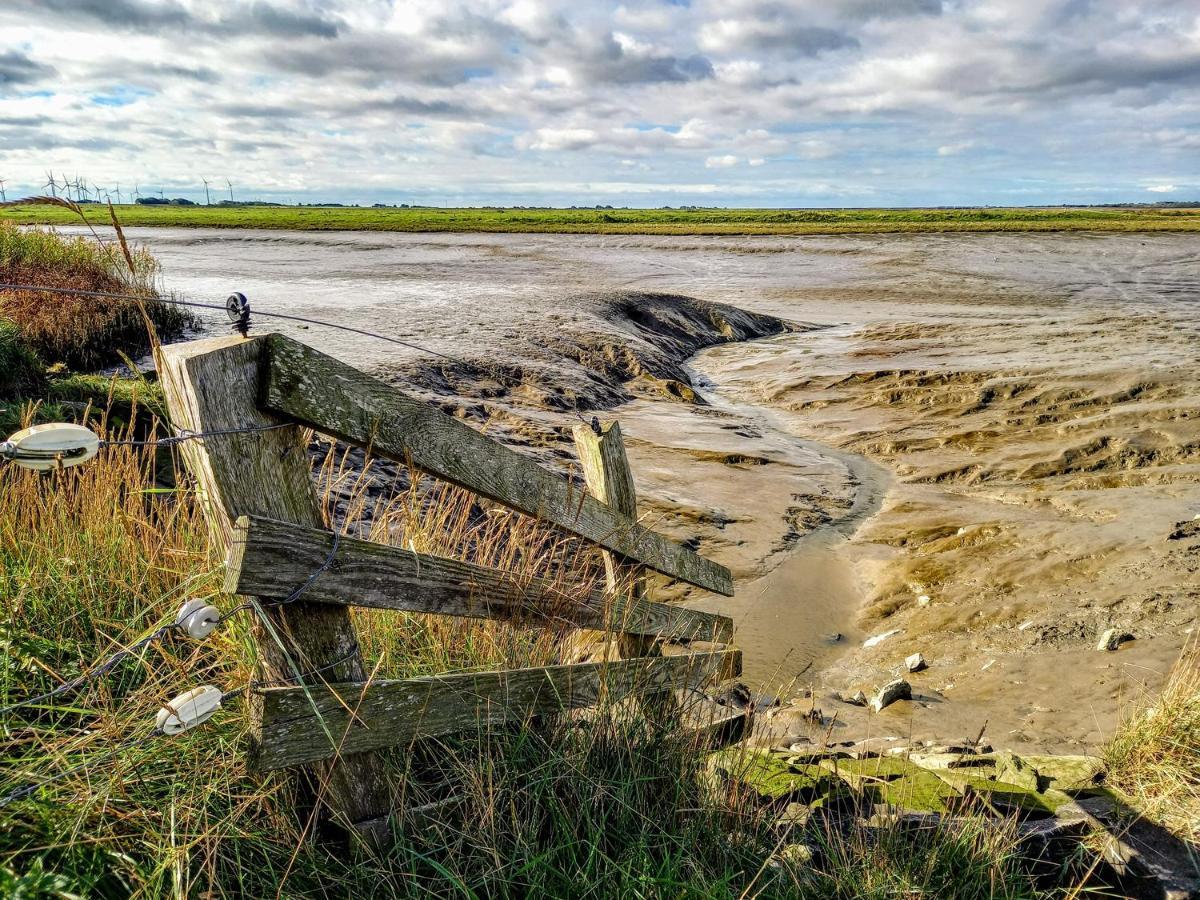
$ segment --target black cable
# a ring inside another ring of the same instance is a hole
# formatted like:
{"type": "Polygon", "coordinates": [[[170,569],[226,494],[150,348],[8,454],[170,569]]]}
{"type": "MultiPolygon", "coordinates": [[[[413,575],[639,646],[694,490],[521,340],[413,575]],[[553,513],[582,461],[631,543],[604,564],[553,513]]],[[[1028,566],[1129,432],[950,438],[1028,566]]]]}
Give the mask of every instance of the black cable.
{"type": "Polygon", "coordinates": [[[120,441],[102,440],[99,445],[103,448],[121,446],[141,447],[148,446],[172,446],[192,440],[202,439],[215,436],[264,432],[290,427],[294,423],[283,423],[270,425],[250,426],[242,428],[196,432],[185,429],[179,429],[177,435],[160,439],[140,440],[124,440],[120,441]]]}
{"type": "MultiPolygon", "coordinates": [[[[172,622],[157,629],[149,635],[129,647],[113,654],[99,665],[88,672],[58,686],[50,691],[5,707],[0,707],[0,716],[6,716],[19,709],[40,704],[64,693],[73,691],[108,674],[116,665],[181,627],[179,623],[172,622]]],[[[298,587],[284,599],[262,605],[270,608],[284,606],[297,601],[321,575],[333,565],[340,543],[340,533],[333,531],[333,545],[330,552],[322,564],[298,587]]],[[[242,604],[219,617],[218,624],[225,621],[241,611],[252,608],[251,604],[242,604]]]]}
{"type": "Polygon", "coordinates": [[[105,752],[98,757],[46,778],[39,782],[27,784],[0,798],[0,809],[29,796],[42,787],[98,765],[109,761],[120,753],[143,745],[158,737],[164,736],[164,732],[156,728],[147,735],[127,741],[105,752]]]}
{"type": "MultiPolygon", "coordinates": [[[[0,290],[21,290],[79,296],[97,297],[145,302],[150,301],[194,308],[227,311],[227,306],[172,298],[149,297],[106,292],[22,284],[0,283],[0,290]]],[[[288,314],[255,309],[253,315],[309,324],[339,330],[389,342],[420,352],[439,357],[460,365],[468,365],[465,361],[404,340],[345,325],[288,314]]]]}
{"type": "Polygon", "coordinates": [[[19,709],[40,704],[64,693],[73,691],[108,674],[118,664],[125,659],[135,655],[171,632],[181,627],[176,623],[172,622],[157,629],[149,635],[129,647],[115,653],[88,672],[62,684],[47,692],[5,707],[0,707],[0,716],[6,716],[19,709]]]}

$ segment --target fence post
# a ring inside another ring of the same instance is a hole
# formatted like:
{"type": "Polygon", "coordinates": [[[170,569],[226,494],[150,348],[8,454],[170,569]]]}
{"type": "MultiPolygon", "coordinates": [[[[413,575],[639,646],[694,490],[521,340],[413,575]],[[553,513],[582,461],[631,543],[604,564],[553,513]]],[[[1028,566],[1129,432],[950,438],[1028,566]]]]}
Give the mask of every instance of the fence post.
{"type": "MultiPolygon", "coordinates": [[[[598,500],[633,521],[637,520],[636,491],[619,424],[613,421],[599,425],[599,434],[588,424],[576,425],[573,430],[574,440],[589,492],[598,500]]],[[[625,590],[635,602],[645,599],[645,566],[625,563],[613,553],[603,551],[609,591],[625,590]]],[[[660,654],[654,636],[623,634],[618,637],[617,652],[620,658],[627,658],[660,654]]]]}
{"type": "MultiPolygon", "coordinates": [[[[181,445],[217,545],[228,550],[234,522],[241,516],[258,515],[309,527],[324,528],[304,440],[297,426],[284,429],[214,436],[181,445]]],[[[259,410],[257,401],[268,343],[265,336],[246,339],[234,336],[160,347],[155,356],[171,422],[176,428],[210,432],[276,424],[259,410]]],[[[333,665],[320,676],[331,682],[363,682],[367,678],[349,613],[346,607],[300,601],[267,611],[278,639],[257,622],[255,630],[265,679],[279,679],[333,665]]],[[[337,821],[372,848],[379,848],[387,841],[390,797],[381,759],[374,754],[349,754],[311,768],[316,782],[307,786],[312,800],[329,810],[337,821]]]]}

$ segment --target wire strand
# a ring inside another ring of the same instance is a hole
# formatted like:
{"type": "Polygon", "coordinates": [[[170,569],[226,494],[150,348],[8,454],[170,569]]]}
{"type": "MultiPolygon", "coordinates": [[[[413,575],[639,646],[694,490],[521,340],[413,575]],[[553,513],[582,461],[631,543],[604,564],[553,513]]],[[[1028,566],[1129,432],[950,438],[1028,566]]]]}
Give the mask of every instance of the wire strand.
{"type": "Polygon", "coordinates": [[[100,754],[96,759],[92,759],[58,773],[46,777],[40,781],[27,784],[0,798],[0,809],[29,796],[43,787],[94,767],[102,763],[106,763],[121,753],[142,746],[159,737],[165,736],[163,732],[157,728],[142,737],[129,740],[100,754]]]}
{"type": "Polygon", "coordinates": [[[0,707],[0,716],[6,716],[19,709],[41,704],[62,694],[74,691],[105,676],[124,660],[136,655],[157,641],[162,639],[168,634],[180,628],[178,623],[172,622],[158,628],[148,636],[113,654],[91,670],[44,693],[4,707],[0,707]]]}
{"type": "MultiPolygon", "coordinates": [[[[20,290],[68,295],[127,300],[142,302],[151,301],[192,308],[206,309],[227,312],[226,306],[217,304],[158,297],[153,297],[107,292],[24,284],[0,283],[0,290],[20,290]]],[[[444,359],[459,365],[470,365],[466,361],[405,340],[384,335],[350,326],[290,314],[254,309],[252,315],[315,325],[356,334],[388,342],[444,359]]]]}

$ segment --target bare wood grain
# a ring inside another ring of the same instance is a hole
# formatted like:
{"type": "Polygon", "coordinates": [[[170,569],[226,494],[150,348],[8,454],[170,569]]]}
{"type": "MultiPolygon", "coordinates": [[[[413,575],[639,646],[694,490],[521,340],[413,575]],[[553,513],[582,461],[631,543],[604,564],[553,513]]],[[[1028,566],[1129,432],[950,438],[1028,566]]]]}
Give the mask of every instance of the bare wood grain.
{"type": "MultiPolygon", "coordinates": [[[[601,629],[619,628],[636,634],[656,637],[724,643],[732,636],[732,621],[724,616],[595,592],[568,595],[544,579],[521,578],[473,564],[361,540],[342,537],[334,564],[311,584],[304,594],[305,601],[477,618],[501,618],[532,623],[601,629]]],[[[271,598],[286,598],[324,563],[333,547],[333,536],[328,530],[308,528],[259,517],[241,517],[236,524],[231,551],[227,560],[225,591],[271,598]]]]}
{"type": "MultiPolygon", "coordinates": [[[[583,470],[588,490],[595,499],[619,514],[633,520],[638,518],[636,491],[631,468],[629,464],[619,423],[612,421],[602,424],[596,419],[595,425],[581,424],[574,426],[573,433],[577,454],[583,470]]],[[[603,555],[609,592],[627,591],[635,601],[645,601],[645,573],[644,566],[624,563],[620,556],[605,550],[603,555]]],[[[655,636],[622,628],[623,633],[618,640],[617,653],[622,658],[656,655],[659,651],[655,636]]]]}
{"type": "MultiPolygon", "coordinates": [[[[260,515],[312,527],[323,525],[304,446],[297,427],[215,436],[182,444],[182,451],[218,546],[229,544],[234,520],[243,515],[260,515]]],[[[261,427],[276,424],[258,409],[261,364],[268,339],[231,336],[159,347],[156,361],[171,421],[176,427],[199,432],[261,427]]],[[[259,626],[256,632],[266,679],[279,679],[293,675],[295,666],[309,671],[343,660],[330,670],[332,678],[343,681],[362,680],[366,675],[347,608],[301,602],[267,613],[295,659],[290,661],[277,642],[259,626]]],[[[344,755],[336,765],[322,764],[314,773],[325,786],[323,797],[333,813],[346,826],[377,817],[389,807],[389,793],[380,760],[369,755],[344,755]]],[[[373,840],[374,831],[363,834],[373,840]]]]}
{"type": "Polygon", "coordinates": [[[309,687],[310,697],[300,687],[267,688],[258,693],[263,725],[254,757],[257,769],[268,770],[326,759],[336,752],[316,718],[321,717],[343,752],[357,752],[404,745],[417,738],[485,728],[492,725],[598,704],[602,697],[614,701],[655,692],[701,686],[714,679],[736,676],[741,670],[741,652],[728,650],[683,655],[491,672],[444,675],[370,684],[343,684],[309,687]]]}
{"type": "Polygon", "coordinates": [[[446,414],[309,347],[279,335],[271,335],[268,368],[261,401],[266,408],[391,459],[412,464],[422,470],[529,515],[539,517],[633,561],[640,562],[664,574],[725,595],[733,595],[730,571],[603,505],[561,477],[446,414]]]}

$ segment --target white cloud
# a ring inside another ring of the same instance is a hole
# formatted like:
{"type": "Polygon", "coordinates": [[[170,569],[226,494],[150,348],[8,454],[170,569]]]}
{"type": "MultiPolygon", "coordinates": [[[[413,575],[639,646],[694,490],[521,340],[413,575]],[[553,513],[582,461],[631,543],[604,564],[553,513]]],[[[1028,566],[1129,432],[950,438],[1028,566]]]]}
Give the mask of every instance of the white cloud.
{"type": "Polygon", "coordinates": [[[975,147],[976,142],[972,140],[967,140],[954,143],[946,144],[942,145],[937,148],[937,155],[943,157],[956,156],[965,152],[975,147]]]}
{"type": "Polygon", "coordinates": [[[539,198],[576,189],[640,198],[696,196],[715,202],[879,202],[1100,201],[1193,191],[1198,180],[1188,174],[1200,141],[1200,22],[1193,0],[1040,0],[1018,3],[989,0],[701,0],[488,0],[360,2],[349,0],[162,0],[6,0],[0,4],[0,163],[9,194],[42,188],[47,169],[202,198],[201,177],[233,179],[244,196],[392,201],[443,193],[484,202],[524,185],[539,198]]]}

